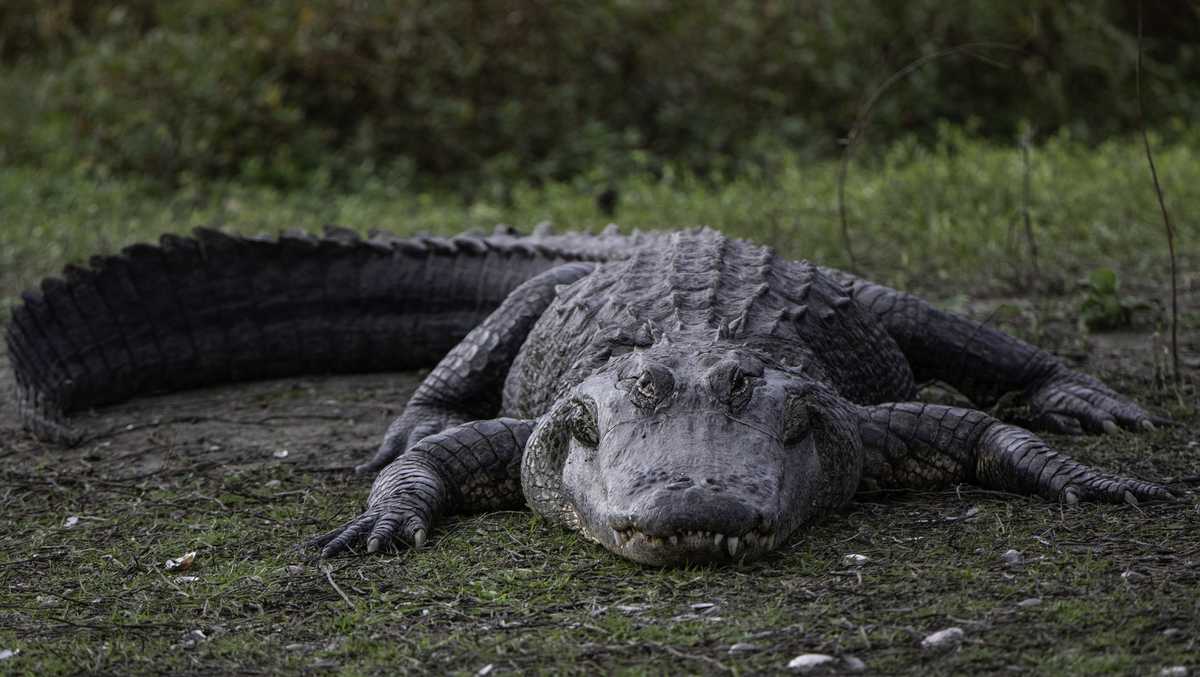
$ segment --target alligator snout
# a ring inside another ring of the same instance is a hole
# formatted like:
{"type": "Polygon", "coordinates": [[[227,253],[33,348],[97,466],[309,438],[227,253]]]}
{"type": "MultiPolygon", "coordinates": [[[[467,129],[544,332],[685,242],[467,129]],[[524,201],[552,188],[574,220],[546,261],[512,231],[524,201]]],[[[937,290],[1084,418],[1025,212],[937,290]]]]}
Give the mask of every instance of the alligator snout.
{"type": "Polygon", "coordinates": [[[647,563],[694,562],[735,559],[761,554],[775,545],[776,531],[768,515],[775,494],[737,478],[723,478],[715,473],[691,473],[658,471],[638,483],[640,487],[629,492],[629,501],[624,509],[615,509],[606,519],[614,544],[627,556],[647,563]]]}

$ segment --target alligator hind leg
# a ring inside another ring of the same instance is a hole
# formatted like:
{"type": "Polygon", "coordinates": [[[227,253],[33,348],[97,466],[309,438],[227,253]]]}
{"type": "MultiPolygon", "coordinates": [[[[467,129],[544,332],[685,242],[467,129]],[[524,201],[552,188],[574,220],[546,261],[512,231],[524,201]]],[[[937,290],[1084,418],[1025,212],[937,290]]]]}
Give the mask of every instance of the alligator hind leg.
{"type": "Polygon", "coordinates": [[[533,326],[556,296],[556,287],[574,282],[590,272],[594,266],[586,263],[568,263],[544,272],[517,287],[497,309],[442,359],[415,391],[402,414],[391,424],[378,451],[370,461],[356,467],[358,473],[377,471],[390,463],[407,449],[427,436],[464,422],[494,417],[498,414],[502,386],[508,370],[533,326]]]}
{"type": "Polygon", "coordinates": [[[520,476],[523,451],[537,421],[501,418],[467,423],[424,438],[383,470],[376,478],[363,514],[308,542],[309,547],[320,548],[322,558],[335,555],[365,543],[367,551],[372,553],[400,542],[419,548],[437,519],[448,514],[515,508],[524,504],[520,476]]]}
{"type": "Polygon", "coordinates": [[[1072,370],[1051,354],[994,328],[941,311],[919,298],[833,269],[821,268],[823,272],[847,285],[854,299],[878,318],[904,353],[918,381],[938,380],[953,386],[979,406],[992,406],[1004,393],[1021,391],[1035,413],[1037,427],[1060,433],[1115,433],[1120,428],[1136,431],[1150,429],[1169,421],[1151,414],[1091,376],[1072,370]]]}
{"type": "Polygon", "coordinates": [[[864,416],[860,430],[866,453],[863,484],[866,489],[932,487],[962,481],[1000,490],[1040,496],[1072,503],[1082,500],[1117,502],[1135,502],[1139,499],[1174,499],[1167,487],[1137,479],[1100,472],[1053,450],[1034,434],[1019,427],[1003,423],[980,411],[956,407],[918,403],[894,403],[863,408],[864,416]]]}

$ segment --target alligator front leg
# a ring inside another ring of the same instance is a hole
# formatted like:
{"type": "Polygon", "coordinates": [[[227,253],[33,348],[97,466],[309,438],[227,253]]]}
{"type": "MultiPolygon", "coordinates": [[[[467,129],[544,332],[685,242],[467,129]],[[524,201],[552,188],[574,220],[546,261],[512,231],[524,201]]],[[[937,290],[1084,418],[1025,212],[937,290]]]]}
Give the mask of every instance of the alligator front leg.
{"type": "Polygon", "coordinates": [[[1100,472],[1053,450],[1034,434],[1019,427],[1003,423],[980,411],[962,408],[919,403],[894,403],[863,408],[861,436],[866,452],[863,485],[864,489],[933,487],[955,482],[972,482],[988,488],[1025,494],[1036,494],[1049,499],[1074,503],[1081,499],[1114,502],[1175,498],[1166,487],[1137,479],[1100,472]]]}
{"type": "Polygon", "coordinates": [[[420,548],[436,520],[448,514],[515,508],[523,505],[520,476],[522,453],[537,421],[502,418],[466,423],[423,439],[382,470],[374,482],[366,510],[359,516],[331,531],[308,542],[309,547],[321,548],[321,557],[329,557],[364,544],[371,553],[401,542],[420,548]]]}
{"type": "Polygon", "coordinates": [[[594,265],[586,263],[567,263],[544,272],[517,287],[485,321],[473,330],[439,362],[414,393],[402,414],[390,426],[379,449],[370,461],[355,467],[358,473],[377,471],[390,463],[408,448],[427,436],[464,422],[496,416],[500,406],[501,389],[508,370],[533,326],[555,297],[557,287],[572,283],[591,271],[594,265]]]}

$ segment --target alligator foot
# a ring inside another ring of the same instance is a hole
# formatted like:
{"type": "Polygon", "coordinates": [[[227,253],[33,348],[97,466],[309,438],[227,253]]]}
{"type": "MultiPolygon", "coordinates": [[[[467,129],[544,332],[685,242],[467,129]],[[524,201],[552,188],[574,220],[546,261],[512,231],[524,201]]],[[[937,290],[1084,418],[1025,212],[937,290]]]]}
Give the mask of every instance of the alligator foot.
{"type": "Polygon", "coordinates": [[[1136,504],[1140,500],[1176,500],[1166,486],[1133,478],[1098,471],[1053,450],[1035,435],[1021,428],[996,422],[983,432],[977,446],[975,470],[979,482],[987,486],[1024,493],[1035,493],[1047,498],[1072,504],[1085,500],[1136,504]]]}
{"type": "Polygon", "coordinates": [[[1029,393],[1029,400],[1037,414],[1033,424],[1046,431],[1064,434],[1081,434],[1085,432],[1115,434],[1121,429],[1136,431],[1151,431],[1158,425],[1169,425],[1171,420],[1151,415],[1134,403],[1115,392],[1093,377],[1061,367],[1029,393]]]}
{"type": "Polygon", "coordinates": [[[320,548],[320,556],[324,558],[350,551],[365,544],[367,553],[372,553],[404,543],[418,549],[423,545],[432,524],[449,502],[444,482],[440,474],[430,466],[426,459],[415,456],[399,459],[390,465],[378,476],[372,490],[367,510],[333,530],[309,541],[307,545],[312,548],[320,548]]]}
{"type": "Polygon", "coordinates": [[[359,516],[306,543],[309,548],[319,548],[321,557],[329,557],[363,547],[369,554],[403,545],[419,548],[424,544],[433,524],[442,516],[450,513],[515,507],[522,502],[519,476],[522,451],[536,421],[496,419],[466,423],[423,439],[383,469],[374,482],[366,510],[359,516]]]}
{"type": "Polygon", "coordinates": [[[882,488],[911,488],[972,480],[983,486],[1016,493],[1033,494],[1070,503],[1086,500],[1135,503],[1147,499],[1175,499],[1174,495],[1162,485],[1098,471],[1052,449],[1034,434],[1023,428],[1001,422],[979,410],[911,402],[879,405],[865,408],[865,419],[860,429],[868,460],[864,470],[866,485],[882,488]]]}

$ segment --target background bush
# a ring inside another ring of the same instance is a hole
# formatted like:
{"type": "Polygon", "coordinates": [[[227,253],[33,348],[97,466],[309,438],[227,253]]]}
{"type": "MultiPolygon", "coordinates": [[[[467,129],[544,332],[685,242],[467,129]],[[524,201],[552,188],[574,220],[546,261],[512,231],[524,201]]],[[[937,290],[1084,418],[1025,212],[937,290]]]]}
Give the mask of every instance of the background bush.
{"type": "MultiPolygon", "coordinates": [[[[824,156],[836,150],[871,91],[895,71],[916,59],[965,42],[1003,43],[935,60],[890,90],[873,112],[872,135],[925,134],[944,119],[1008,141],[1026,123],[1043,134],[1067,128],[1078,138],[1097,139],[1135,126],[1136,0],[973,2],[840,0],[803,2],[759,0],[418,0],[387,2],[360,0],[207,0],[31,0],[0,5],[0,94],[9,109],[0,122],[0,162],[147,174],[173,183],[195,177],[230,176],[295,186],[317,171],[333,180],[386,165],[392,173],[439,177],[469,188],[481,178],[560,179],[588,172],[597,182],[675,162],[701,174],[740,170],[782,146],[824,156]]],[[[1151,123],[1200,116],[1200,8],[1187,0],[1146,2],[1146,82],[1151,123]]]]}

